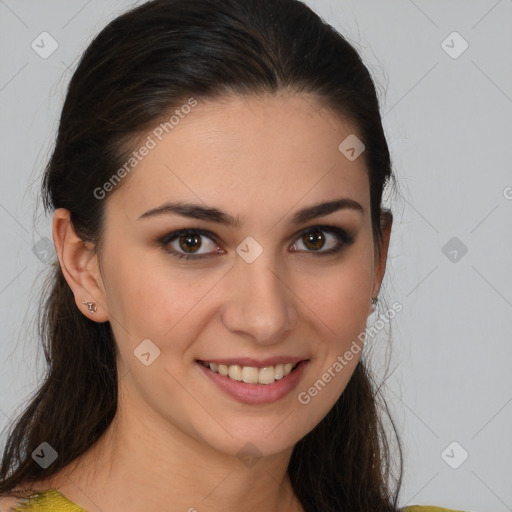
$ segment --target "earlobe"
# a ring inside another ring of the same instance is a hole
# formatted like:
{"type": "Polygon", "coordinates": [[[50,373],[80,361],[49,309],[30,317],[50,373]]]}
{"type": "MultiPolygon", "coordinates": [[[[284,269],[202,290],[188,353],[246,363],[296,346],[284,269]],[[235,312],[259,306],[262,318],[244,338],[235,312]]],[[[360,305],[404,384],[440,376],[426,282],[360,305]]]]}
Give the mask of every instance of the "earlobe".
{"type": "Polygon", "coordinates": [[[53,239],[56,251],[63,274],[74,295],[77,307],[87,318],[101,323],[109,320],[106,308],[105,294],[98,263],[98,256],[94,252],[92,244],[83,241],[76,233],[71,223],[69,210],[60,208],[55,211],[53,219],[53,239]]]}

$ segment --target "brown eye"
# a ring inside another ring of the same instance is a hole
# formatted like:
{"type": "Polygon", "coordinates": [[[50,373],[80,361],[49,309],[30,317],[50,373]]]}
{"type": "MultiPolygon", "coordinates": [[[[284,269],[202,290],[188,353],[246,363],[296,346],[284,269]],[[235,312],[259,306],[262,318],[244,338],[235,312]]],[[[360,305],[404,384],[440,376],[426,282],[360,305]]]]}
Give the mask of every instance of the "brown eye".
{"type": "Polygon", "coordinates": [[[202,243],[201,240],[201,236],[193,233],[189,233],[191,234],[182,235],[178,238],[180,247],[184,252],[193,253],[200,248],[202,243]]]}
{"type": "Polygon", "coordinates": [[[185,229],[168,234],[159,240],[166,251],[179,259],[183,258],[188,259],[198,259],[207,257],[213,254],[221,253],[221,251],[218,245],[214,240],[213,234],[203,230],[197,229],[185,229]],[[206,250],[199,252],[200,249],[206,250]],[[206,243],[202,240],[206,240],[206,243]]]}
{"type": "Polygon", "coordinates": [[[302,240],[307,248],[314,250],[318,250],[322,248],[325,242],[325,238],[321,231],[315,230],[308,233],[302,236],[302,240]]]}
{"type": "Polygon", "coordinates": [[[334,226],[314,226],[306,229],[300,233],[298,240],[293,246],[293,251],[296,252],[298,251],[307,253],[313,256],[321,256],[334,254],[340,251],[347,246],[354,243],[355,237],[344,230],[334,226]]]}

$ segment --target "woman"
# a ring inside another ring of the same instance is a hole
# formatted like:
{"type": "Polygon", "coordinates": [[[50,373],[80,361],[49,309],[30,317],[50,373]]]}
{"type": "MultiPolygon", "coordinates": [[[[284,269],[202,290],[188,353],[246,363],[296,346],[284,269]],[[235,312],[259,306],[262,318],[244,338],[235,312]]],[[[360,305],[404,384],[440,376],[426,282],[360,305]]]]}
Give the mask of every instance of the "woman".
{"type": "MultiPolygon", "coordinates": [[[[367,319],[374,309],[384,274],[393,214],[381,206],[382,193],[393,173],[373,81],[355,50],[332,28],[297,0],[154,0],[127,12],[109,24],[89,46],[72,78],[62,112],[55,148],[45,173],[43,186],[45,206],[54,211],[53,234],[58,261],[40,322],[50,368],[45,381],[7,440],[1,470],[2,510],[172,511],[244,510],[248,511],[396,511],[402,471],[401,457],[396,475],[380,417],[376,393],[362,355],[367,319]]],[[[435,509],[411,506],[408,511],[435,509]]]]}

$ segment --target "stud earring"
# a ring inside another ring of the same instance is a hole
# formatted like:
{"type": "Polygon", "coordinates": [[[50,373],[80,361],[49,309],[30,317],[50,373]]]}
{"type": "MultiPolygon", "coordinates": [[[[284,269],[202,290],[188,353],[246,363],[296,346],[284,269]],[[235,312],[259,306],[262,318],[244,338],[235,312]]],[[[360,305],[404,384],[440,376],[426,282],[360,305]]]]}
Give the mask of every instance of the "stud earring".
{"type": "Polygon", "coordinates": [[[372,308],[371,306],[372,314],[371,312],[372,316],[377,311],[377,307],[378,297],[376,296],[377,297],[372,297],[371,300],[372,308]]]}
{"type": "Polygon", "coordinates": [[[96,305],[95,302],[92,302],[82,301],[82,305],[83,304],[87,305],[89,312],[94,313],[97,311],[96,305]]]}

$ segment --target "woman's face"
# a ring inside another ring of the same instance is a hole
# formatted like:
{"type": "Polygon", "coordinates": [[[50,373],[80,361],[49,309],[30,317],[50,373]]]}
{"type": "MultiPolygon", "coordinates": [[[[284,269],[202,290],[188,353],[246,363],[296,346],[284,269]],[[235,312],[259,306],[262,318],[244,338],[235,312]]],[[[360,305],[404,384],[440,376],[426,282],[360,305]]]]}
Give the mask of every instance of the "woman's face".
{"type": "Polygon", "coordinates": [[[342,153],[337,146],[357,131],[329,111],[321,109],[312,97],[282,93],[276,96],[229,99],[223,102],[199,103],[161,140],[155,134],[162,130],[147,132],[153,146],[112,194],[107,195],[102,249],[100,253],[103,299],[119,350],[120,388],[137,415],[143,415],[149,422],[231,455],[247,450],[267,456],[290,448],[320,422],[343,391],[361,355],[359,336],[365,329],[371,297],[378,289],[371,225],[369,183],[363,157],[353,158],[352,151],[342,153]],[[345,207],[314,211],[312,207],[346,198],[345,207]],[[172,235],[179,230],[200,230],[179,236],[172,235]],[[288,376],[289,364],[302,361],[288,376]],[[353,358],[343,357],[352,347],[353,358]],[[200,362],[216,363],[208,368],[200,362]]]}

